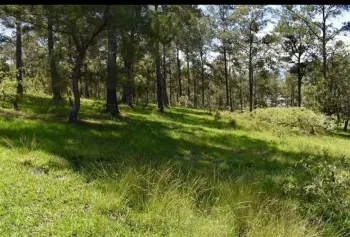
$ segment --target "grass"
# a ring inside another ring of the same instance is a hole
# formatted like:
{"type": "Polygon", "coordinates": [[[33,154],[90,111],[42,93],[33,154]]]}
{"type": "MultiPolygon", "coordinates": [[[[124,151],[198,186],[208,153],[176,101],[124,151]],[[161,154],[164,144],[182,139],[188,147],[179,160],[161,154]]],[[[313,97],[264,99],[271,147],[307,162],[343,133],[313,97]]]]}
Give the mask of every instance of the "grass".
{"type": "Polygon", "coordinates": [[[0,229],[2,236],[238,236],[346,236],[346,220],[333,218],[328,221],[319,218],[325,213],[312,209],[313,201],[307,202],[297,191],[285,192],[286,181],[291,180],[296,187],[302,187],[304,181],[315,177],[298,163],[302,162],[326,160],[341,162],[335,173],[348,177],[348,158],[350,154],[349,141],[345,134],[339,135],[300,136],[272,131],[257,127],[255,122],[238,113],[223,113],[219,119],[207,111],[176,107],[169,109],[163,114],[158,113],[154,106],[136,106],[132,109],[121,105],[121,109],[128,117],[124,120],[115,119],[102,112],[104,105],[103,101],[83,99],[79,117],[81,122],[75,125],[66,123],[69,111],[68,103],[52,105],[48,96],[26,95],[22,100],[19,112],[13,111],[10,103],[3,102],[0,111],[0,214],[1,218],[0,229]]]}

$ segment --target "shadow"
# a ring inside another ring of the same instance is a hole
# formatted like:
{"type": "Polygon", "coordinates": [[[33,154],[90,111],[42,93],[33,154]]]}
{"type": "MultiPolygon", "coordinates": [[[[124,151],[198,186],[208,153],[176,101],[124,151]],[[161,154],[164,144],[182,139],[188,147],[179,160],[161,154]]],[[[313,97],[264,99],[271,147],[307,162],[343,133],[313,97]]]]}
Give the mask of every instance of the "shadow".
{"type": "MultiPolygon", "coordinates": [[[[170,164],[185,173],[191,171],[195,175],[199,175],[210,179],[216,170],[220,169],[222,179],[231,179],[253,170],[267,175],[282,175],[293,167],[293,163],[300,158],[309,155],[284,152],[277,149],[277,144],[236,134],[225,135],[221,134],[210,134],[205,129],[195,128],[196,133],[190,131],[186,128],[177,127],[177,129],[170,123],[141,119],[131,115],[128,120],[123,121],[116,119],[104,120],[105,123],[81,122],[77,124],[71,124],[49,120],[43,123],[34,118],[28,118],[34,122],[29,124],[16,123],[16,126],[0,127],[0,135],[11,143],[13,147],[28,149],[40,150],[66,159],[70,163],[70,168],[76,171],[85,171],[81,174],[89,178],[97,176],[96,163],[104,164],[113,168],[108,172],[118,172],[118,164],[121,163],[132,166],[150,166],[156,169],[166,163],[170,164]],[[287,158],[284,162],[273,158],[281,156],[287,158]],[[31,148],[31,142],[34,138],[37,146],[31,148]]],[[[197,121],[186,115],[180,116],[169,111],[161,116],[173,120],[179,119],[183,124],[206,126],[215,126],[204,119],[197,121]]],[[[302,177],[301,170],[295,170],[295,177],[302,177]]],[[[270,183],[268,189],[274,189],[271,185],[279,185],[270,183]]],[[[101,119],[101,115],[95,115],[101,119]]]]}

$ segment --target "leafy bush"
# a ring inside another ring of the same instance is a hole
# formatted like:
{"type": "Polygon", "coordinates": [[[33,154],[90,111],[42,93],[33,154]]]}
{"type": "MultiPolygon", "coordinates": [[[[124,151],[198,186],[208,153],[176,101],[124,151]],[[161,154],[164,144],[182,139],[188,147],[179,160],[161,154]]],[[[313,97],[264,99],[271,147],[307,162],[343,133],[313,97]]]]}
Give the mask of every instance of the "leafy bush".
{"type": "Polygon", "coordinates": [[[333,129],[330,121],[324,115],[316,113],[312,111],[305,108],[267,108],[263,109],[257,109],[251,113],[251,119],[257,120],[261,126],[265,126],[269,127],[270,125],[283,127],[290,131],[294,133],[312,135],[326,132],[333,129]]]}
{"type": "Polygon", "coordinates": [[[13,95],[16,93],[17,83],[15,75],[16,77],[16,71],[14,70],[12,70],[8,72],[0,72],[0,91],[2,95],[3,100],[5,100],[7,96],[12,95],[13,95]]]}
{"type": "Polygon", "coordinates": [[[305,209],[313,212],[316,216],[320,217],[324,220],[331,220],[341,224],[341,228],[350,228],[350,198],[349,194],[350,186],[348,179],[338,172],[338,167],[341,165],[339,160],[336,162],[325,159],[315,159],[318,157],[310,156],[306,159],[303,159],[296,164],[296,169],[301,169],[305,171],[305,176],[300,177],[299,181],[293,180],[294,181],[289,180],[284,183],[284,192],[289,195],[296,196],[304,201],[303,204],[305,209]]]}

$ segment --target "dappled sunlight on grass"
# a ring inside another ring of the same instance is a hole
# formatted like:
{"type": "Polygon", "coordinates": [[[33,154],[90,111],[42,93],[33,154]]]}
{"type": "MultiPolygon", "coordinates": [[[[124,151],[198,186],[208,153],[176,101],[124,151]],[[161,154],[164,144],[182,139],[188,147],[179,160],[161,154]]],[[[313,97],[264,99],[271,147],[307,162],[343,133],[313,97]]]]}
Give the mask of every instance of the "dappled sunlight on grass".
{"type": "MultiPolygon", "coordinates": [[[[249,121],[242,120],[240,116],[226,114],[221,118],[215,118],[214,114],[199,110],[177,107],[169,109],[161,115],[153,104],[145,107],[137,105],[132,109],[124,105],[119,107],[129,118],[121,120],[103,113],[103,101],[83,99],[79,123],[73,125],[66,123],[69,107],[67,101],[52,106],[48,97],[25,96],[20,105],[21,111],[17,113],[5,108],[0,108],[0,155],[7,178],[3,181],[1,190],[11,183],[16,183],[12,191],[18,195],[23,195],[23,200],[17,198],[6,203],[24,208],[31,206],[30,213],[43,213],[42,216],[34,216],[33,222],[22,219],[27,229],[20,233],[26,235],[31,228],[43,234],[60,233],[68,228],[70,234],[83,233],[93,235],[100,232],[105,234],[118,233],[135,236],[143,234],[158,235],[200,236],[209,234],[215,236],[239,235],[256,236],[271,236],[277,233],[281,236],[318,236],[320,224],[309,225],[308,217],[297,208],[301,200],[296,197],[285,196],[282,188],[286,179],[292,179],[301,182],[308,174],[304,169],[295,165],[301,160],[312,156],[323,157],[327,149],[327,155],[336,159],[342,154],[348,157],[350,153],[349,140],[326,136],[296,136],[291,134],[280,137],[268,131],[255,131],[248,127],[249,121]],[[65,216],[57,227],[45,223],[45,218],[58,224],[57,215],[65,216]],[[43,194],[38,202],[34,197],[39,188],[43,194]],[[24,189],[16,186],[25,183],[28,187],[24,189]],[[235,120],[235,126],[230,125],[231,120],[235,120]],[[45,200],[55,200],[49,205],[45,200]]],[[[10,224],[12,219],[24,215],[22,211],[15,211],[12,206],[8,211],[0,229],[6,225],[19,232],[20,225],[10,224]]]]}

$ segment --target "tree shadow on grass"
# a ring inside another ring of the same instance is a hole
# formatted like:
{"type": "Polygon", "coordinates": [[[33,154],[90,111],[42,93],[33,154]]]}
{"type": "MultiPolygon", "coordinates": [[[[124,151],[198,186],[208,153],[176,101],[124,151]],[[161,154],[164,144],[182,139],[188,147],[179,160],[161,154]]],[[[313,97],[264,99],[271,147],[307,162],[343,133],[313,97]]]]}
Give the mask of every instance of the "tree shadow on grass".
{"type": "MultiPolygon", "coordinates": [[[[199,175],[210,180],[219,168],[221,175],[221,179],[233,179],[250,171],[258,172],[269,177],[282,176],[291,170],[293,163],[309,154],[303,154],[280,151],[275,143],[235,134],[228,135],[214,134],[209,134],[205,131],[193,133],[181,129],[175,130],[170,123],[140,119],[133,117],[125,121],[118,121],[111,124],[86,122],[75,124],[61,123],[52,121],[43,123],[34,119],[29,123],[21,123],[21,120],[11,121],[11,126],[0,126],[0,136],[11,143],[14,148],[31,148],[31,141],[35,139],[37,146],[33,150],[40,150],[66,159],[69,163],[69,168],[80,173],[91,181],[91,177],[97,177],[96,163],[111,167],[107,171],[108,176],[119,171],[119,164],[123,163],[128,166],[150,166],[156,169],[167,163],[186,174],[190,171],[195,175],[199,175]],[[284,157],[282,161],[274,157],[284,157]]],[[[278,185],[272,177],[265,191],[280,190],[271,186],[278,185]]],[[[299,180],[305,175],[301,169],[294,169],[293,174],[299,180]]]]}

